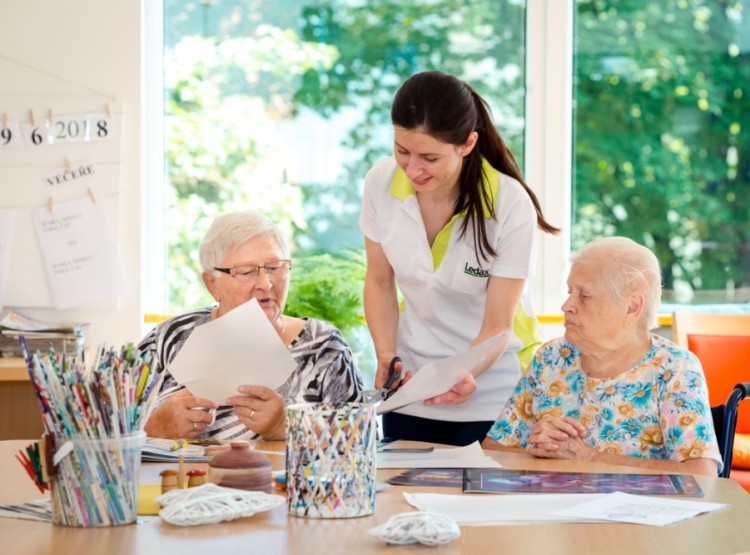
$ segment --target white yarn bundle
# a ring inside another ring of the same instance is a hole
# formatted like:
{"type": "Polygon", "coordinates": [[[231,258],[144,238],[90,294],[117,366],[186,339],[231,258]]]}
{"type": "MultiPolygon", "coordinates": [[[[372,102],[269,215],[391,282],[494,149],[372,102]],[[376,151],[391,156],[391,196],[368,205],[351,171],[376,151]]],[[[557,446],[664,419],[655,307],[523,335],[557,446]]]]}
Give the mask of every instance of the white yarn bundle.
{"type": "Polygon", "coordinates": [[[280,496],[254,491],[247,491],[222,487],[212,483],[208,483],[197,487],[172,490],[154,499],[164,508],[158,513],[160,517],[170,523],[182,526],[188,526],[213,523],[251,516],[256,513],[272,509],[284,503],[285,499],[280,496]]]}
{"type": "Polygon", "coordinates": [[[398,514],[393,516],[385,524],[368,530],[371,535],[378,536],[387,543],[392,544],[404,545],[418,542],[428,546],[444,544],[460,536],[460,530],[456,522],[448,516],[439,513],[418,511],[398,514]]]}

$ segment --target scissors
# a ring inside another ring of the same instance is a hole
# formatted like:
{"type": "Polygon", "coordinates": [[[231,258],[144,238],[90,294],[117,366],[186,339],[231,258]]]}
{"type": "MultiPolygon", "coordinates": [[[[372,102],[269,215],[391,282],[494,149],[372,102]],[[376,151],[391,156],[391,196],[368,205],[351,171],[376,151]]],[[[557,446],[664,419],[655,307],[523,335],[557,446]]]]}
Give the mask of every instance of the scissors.
{"type": "Polygon", "coordinates": [[[367,403],[375,404],[387,399],[394,393],[397,391],[400,385],[392,390],[390,389],[398,378],[400,377],[400,371],[396,371],[396,364],[403,361],[399,356],[394,356],[390,362],[387,376],[382,388],[374,390],[365,391],[363,395],[364,401],[367,403]]]}

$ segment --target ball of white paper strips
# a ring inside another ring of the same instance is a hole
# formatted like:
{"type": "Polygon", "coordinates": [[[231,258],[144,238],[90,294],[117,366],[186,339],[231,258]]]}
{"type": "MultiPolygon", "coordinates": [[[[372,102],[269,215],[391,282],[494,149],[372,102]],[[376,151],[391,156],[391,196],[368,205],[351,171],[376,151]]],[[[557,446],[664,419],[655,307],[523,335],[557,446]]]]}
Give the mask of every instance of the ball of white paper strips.
{"type": "Polygon", "coordinates": [[[177,489],[169,491],[154,500],[164,507],[159,513],[160,517],[170,523],[182,526],[187,526],[213,523],[251,516],[256,513],[272,509],[284,503],[285,499],[280,496],[254,491],[248,491],[222,487],[216,485],[211,482],[201,486],[181,490],[177,489]]]}
{"type": "Polygon", "coordinates": [[[384,524],[369,530],[370,535],[378,536],[387,543],[401,545],[415,543],[420,543],[426,545],[435,545],[444,544],[460,536],[460,530],[456,522],[448,516],[438,513],[418,511],[398,514],[392,517],[384,524]]]}

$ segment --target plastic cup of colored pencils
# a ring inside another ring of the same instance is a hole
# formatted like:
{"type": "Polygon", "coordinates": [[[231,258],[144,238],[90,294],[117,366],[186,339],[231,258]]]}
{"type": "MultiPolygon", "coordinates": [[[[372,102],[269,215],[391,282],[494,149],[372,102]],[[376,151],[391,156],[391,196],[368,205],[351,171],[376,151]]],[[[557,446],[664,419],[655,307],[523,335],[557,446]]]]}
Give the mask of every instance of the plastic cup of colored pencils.
{"type": "MultiPolygon", "coordinates": [[[[53,522],[58,525],[84,527],[116,526],[135,522],[137,515],[137,499],[141,450],[147,436],[143,430],[163,376],[151,371],[153,364],[151,353],[141,353],[130,344],[118,350],[100,348],[92,366],[86,367],[82,357],[66,357],[51,350],[47,353],[30,353],[22,336],[21,343],[33,388],[38,399],[45,431],[43,464],[50,482],[53,505],[53,522]]],[[[28,463],[22,455],[19,459],[36,482],[41,486],[33,460],[28,463]]]]}
{"type": "Polygon", "coordinates": [[[138,505],[137,500],[141,451],[147,435],[141,431],[132,434],[114,437],[83,439],[56,438],[56,450],[64,453],[51,478],[51,494],[53,509],[53,522],[58,525],[77,527],[95,527],[124,525],[136,522],[138,505]]]}

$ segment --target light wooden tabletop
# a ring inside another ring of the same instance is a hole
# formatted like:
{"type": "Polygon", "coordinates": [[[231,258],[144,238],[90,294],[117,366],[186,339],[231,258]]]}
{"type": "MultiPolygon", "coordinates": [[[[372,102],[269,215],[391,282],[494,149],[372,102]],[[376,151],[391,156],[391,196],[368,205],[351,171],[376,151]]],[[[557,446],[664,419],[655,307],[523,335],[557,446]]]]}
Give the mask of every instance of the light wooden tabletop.
{"type": "MultiPolygon", "coordinates": [[[[387,546],[379,539],[368,534],[369,529],[388,520],[392,515],[415,510],[403,498],[403,491],[462,494],[459,488],[415,488],[393,487],[377,494],[375,514],[365,517],[335,520],[311,519],[287,516],[285,504],[265,513],[230,522],[194,527],[174,526],[153,517],[133,525],[109,528],[76,529],[17,519],[0,518],[0,553],[7,555],[61,553],[86,554],[90,553],[123,554],[205,554],[228,555],[234,553],[294,554],[383,553],[389,555],[405,553],[474,554],[492,553],[511,554],[651,554],[722,554],[750,552],[750,496],[736,483],[728,479],[696,477],[705,493],[703,500],[731,504],[730,510],[705,515],[666,527],[657,527],[622,524],[550,524],[461,527],[461,537],[444,546],[387,546]]],[[[11,440],[0,442],[0,505],[37,499],[40,495],[13,455],[29,441],[11,440]]],[[[537,459],[524,455],[492,452],[493,456],[507,468],[602,472],[635,472],[634,468],[537,459]]],[[[284,442],[260,442],[257,448],[270,452],[274,467],[284,467],[284,442]]],[[[378,479],[383,480],[403,470],[379,470],[378,479]]]]}

